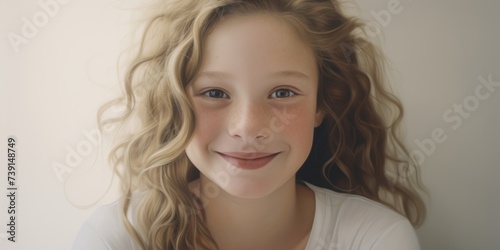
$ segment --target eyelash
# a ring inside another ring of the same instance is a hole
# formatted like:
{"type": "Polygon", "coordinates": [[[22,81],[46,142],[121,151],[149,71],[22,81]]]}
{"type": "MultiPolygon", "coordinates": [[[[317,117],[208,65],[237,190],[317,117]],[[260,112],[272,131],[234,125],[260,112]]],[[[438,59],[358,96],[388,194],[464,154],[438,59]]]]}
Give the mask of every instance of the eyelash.
{"type": "Polygon", "coordinates": [[[219,99],[223,98],[227,99],[228,97],[228,96],[224,91],[217,89],[211,89],[209,90],[204,92],[203,95],[208,97],[210,98],[219,99]],[[223,97],[216,97],[210,96],[210,93],[214,94],[213,93],[215,92],[222,93],[223,97]]]}
{"type": "MultiPolygon", "coordinates": [[[[277,89],[277,90],[273,92],[270,96],[270,97],[280,99],[286,99],[294,96],[298,94],[297,93],[291,90],[287,89],[277,89]],[[280,91],[286,91],[288,95],[289,96],[283,97],[277,97],[276,93],[280,91]]],[[[230,97],[224,91],[217,89],[211,89],[209,90],[204,92],[203,95],[207,97],[216,99],[220,99],[225,98],[223,99],[227,99],[230,97]],[[210,95],[212,94],[216,94],[214,93],[222,94],[222,96],[216,97],[210,95]]]]}
{"type": "Polygon", "coordinates": [[[281,99],[285,99],[295,96],[297,93],[289,89],[278,89],[272,93],[271,96],[271,97],[281,99]],[[280,91],[286,91],[288,94],[288,96],[279,98],[279,97],[276,96],[276,93],[280,91]]]}

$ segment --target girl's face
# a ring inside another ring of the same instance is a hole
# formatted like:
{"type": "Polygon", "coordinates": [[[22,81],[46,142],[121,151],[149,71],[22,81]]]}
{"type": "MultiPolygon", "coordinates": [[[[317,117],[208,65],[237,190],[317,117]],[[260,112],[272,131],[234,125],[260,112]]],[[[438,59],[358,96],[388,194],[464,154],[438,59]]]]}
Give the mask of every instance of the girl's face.
{"type": "MultiPolygon", "coordinates": [[[[289,26],[277,17],[262,14],[249,16],[228,16],[218,23],[205,41],[201,68],[195,79],[186,88],[194,108],[196,123],[193,137],[186,151],[191,162],[207,177],[224,191],[234,196],[244,198],[258,198],[267,195],[295,178],[295,174],[307,158],[312,146],[314,127],[321,123],[322,113],[318,111],[316,105],[318,82],[318,72],[315,58],[311,49],[299,39],[289,26]]],[[[211,192],[222,191],[218,189],[211,192]]]]}

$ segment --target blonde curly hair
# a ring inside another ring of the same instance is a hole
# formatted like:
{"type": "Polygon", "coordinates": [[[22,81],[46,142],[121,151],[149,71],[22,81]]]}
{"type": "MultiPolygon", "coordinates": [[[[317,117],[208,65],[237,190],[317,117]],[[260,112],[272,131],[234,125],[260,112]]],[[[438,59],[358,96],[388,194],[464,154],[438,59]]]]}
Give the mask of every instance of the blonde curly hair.
{"type": "Polygon", "coordinates": [[[102,106],[97,117],[101,128],[109,123],[124,124],[135,119],[139,121],[134,132],[115,145],[109,156],[121,181],[123,194],[122,217],[126,228],[142,249],[217,249],[217,245],[206,225],[202,206],[196,196],[189,190],[188,183],[198,177],[199,173],[186,156],[185,150],[193,133],[195,118],[185,89],[196,74],[201,62],[204,41],[212,29],[224,16],[265,12],[283,19],[294,29],[302,40],[312,48],[316,56],[319,72],[318,108],[326,114],[323,123],[315,129],[313,147],[308,158],[297,174],[297,179],[340,192],[356,194],[387,205],[407,217],[414,226],[422,225],[426,210],[419,192],[424,190],[419,175],[419,171],[397,133],[403,115],[402,106],[398,99],[387,90],[384,67],[385,61],[379,50],[363,34],[365,23],[356,18],[344,15],[337,0],[171,0],[162,2],[155,8],[156,13],[150,17],[144,32],[138,53],[127,72],[124,83],[125,96],[102,106]],[[105,112],[117,103],[127,104],[124,113],[119,117],[104,119],[105,112]],[[126,216],[130,208],[132,199],[136,199],[137,190],[143,191],[134,216],[134,226],[126,216]]]}

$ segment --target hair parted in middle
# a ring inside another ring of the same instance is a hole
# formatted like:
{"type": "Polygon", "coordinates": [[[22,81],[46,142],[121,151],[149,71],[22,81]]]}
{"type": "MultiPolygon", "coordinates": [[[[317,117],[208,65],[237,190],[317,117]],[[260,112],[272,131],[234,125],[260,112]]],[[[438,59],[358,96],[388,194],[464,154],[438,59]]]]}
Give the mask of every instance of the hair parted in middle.
{"type": "Polygon", "coordinates": [[[425,219],[425,207],[418,191],[423,190],[418,169],[398,135],[398,127],[403,115],[402,106],[398,99],[390,93],[386,82],[384,57],[363,33],[365,24],[357,18],[345,16],[341,9],[341,2],[334,0],[164,0],[154,6],[155,12],[150,14],[137,54],[127,72],[124,83],[125,96],[102,106],[98,117],[101,128],[108,123],[124,124],[136,118],[139,122],[133,133],[125,137],[113,148],[110,157],[121,182],[124,199],[122,217],[128,231],[142,249],[217,249],[217,245],[206,225],[202,206],[196,196],[189,190],[188,183],[198,177],[199,173],[189,160],[185,151],[193,134],[195,119],[192,106],[185,91],[186,87],[195,77],[201,64],[205,40],[217,23],[227,15],[252,15],[257,13],[276,16],[292,27],[298,37],[314,51],[319,71],[317,106],[325,115],[323,122],[314,132],[313,148],[307,160],[297,174],[297,179],[340,192],[360,195],[384,204],[404,215],[417,227],[425,219]],[[126,109],[122,116],[108,119],[103,118],[105,111],[118,103],[126,103],[126,109]],[[133,222],[126,217],[132,200],[140,197],[133,222]]]}

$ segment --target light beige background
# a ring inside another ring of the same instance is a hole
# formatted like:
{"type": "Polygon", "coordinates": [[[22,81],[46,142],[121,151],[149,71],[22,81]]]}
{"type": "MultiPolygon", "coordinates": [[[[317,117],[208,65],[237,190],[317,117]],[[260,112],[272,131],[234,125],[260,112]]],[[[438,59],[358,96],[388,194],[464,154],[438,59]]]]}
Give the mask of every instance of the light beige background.
{"type": "MultiPolygon", "coordinates": [[[[126,36],[130,33],[131,10],[139,1],[66,0],[1,1],[0,47],[0,163],[0,189],[6,190],[6,139],[13,134],[17,139],[18,160],[17,240],[14,244],[6,240],[7,200],[5,195],[0,196],[0,249],[69,249],[82,222],[98,206],[113,201],[117,196],[116,186],[99,150],[96,134],[95,113],[99,105],[117,93],[118,78],[116,63],[120,51],[130,44],[126,36]],[[25,19],[32,23],[34,17],[39,27],[16,49],[8,40],[13,33],[22,36],[25,19]],[[48,2],[57,3],[49,12],[43,5],[48,2]],[[53,168],[64,169],[68,171],[58,176],[53,168]]],[[[491,88],[490,92],[481,83],[480,78],[500,83],[500,15],[500,1],[490,0],[473,1],[461,0],[432,1],[428,0],[378,0],[359,2],[360,14],[367,20],[376,23],[385,36],[375,33],[377,39],[383,39],[383,47],[394,68],[391,75],[406,108],[407,139],[412,150],[422,164],[423,179],[431,194],[427,221],[418,232],[423,249],[497,249],[500,245],[500,189],[498,156],[500,152],[500,86],[491,88]],[[433,131],[440,131],[441,135],[431,141],[433,131]],[[458,113],[457,105],[464,105],[462,114],[458,113]]]]}

